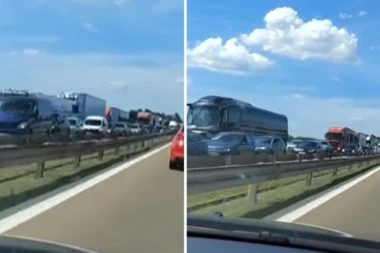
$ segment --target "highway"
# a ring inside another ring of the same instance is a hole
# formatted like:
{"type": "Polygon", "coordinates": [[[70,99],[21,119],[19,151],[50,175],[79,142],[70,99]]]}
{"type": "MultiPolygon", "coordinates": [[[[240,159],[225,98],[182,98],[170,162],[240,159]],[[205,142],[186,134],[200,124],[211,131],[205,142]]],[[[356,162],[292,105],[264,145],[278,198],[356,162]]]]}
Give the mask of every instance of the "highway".
{"type": "Polygon", "coordinates": [[[78,246],[99,252],[110,253],[141,252],[170,253],[183,252],[184,222],[184,211],[183,172],[168,170],[168,163],[169,147],[166,147],[160,151],[113,176],[23,223],[6,232],[4,234],[30,237],[78,246]]]}
{"type": "Polygon", "coordinates": [[[294,222],[314,225],[339,230],[360,238],[372,240],[380,241],[380,203],[379,199],[380,193],[380,171],[376,171],[374,174],[319,206],[294,221],[294,222]]]}

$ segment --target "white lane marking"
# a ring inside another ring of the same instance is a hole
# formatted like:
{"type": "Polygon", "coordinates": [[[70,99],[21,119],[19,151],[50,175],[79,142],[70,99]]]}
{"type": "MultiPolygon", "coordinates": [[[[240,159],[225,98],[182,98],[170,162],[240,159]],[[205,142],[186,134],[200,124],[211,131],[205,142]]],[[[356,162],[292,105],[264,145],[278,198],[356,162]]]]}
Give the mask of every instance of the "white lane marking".
{"type": "Polygon", "coordinates": [[[329,192],[314,200],[295,210],[286,214],[283,216],[277,219],[276,221],[287,222],[292,222],[303,216],[314,209],[333,198],[366,179],[376,173],[380,171],[380,167],[370,171],[363,175],[345,184],[340,187],[329,192]]]}
{"type": "Polygon", "coordinates": [[[119,173],[144,160],[160,152],[165,149],[171,145],[171,142],[165,145],[145,154],[125,163],[118,166],[84,182],[72,188],[57,194],[57,195],[51,197],[36,204],[0,220],[0,234],[1,234],[23,223],[48,210],[71,198],[88,189],[102,182],[119,173]]]}

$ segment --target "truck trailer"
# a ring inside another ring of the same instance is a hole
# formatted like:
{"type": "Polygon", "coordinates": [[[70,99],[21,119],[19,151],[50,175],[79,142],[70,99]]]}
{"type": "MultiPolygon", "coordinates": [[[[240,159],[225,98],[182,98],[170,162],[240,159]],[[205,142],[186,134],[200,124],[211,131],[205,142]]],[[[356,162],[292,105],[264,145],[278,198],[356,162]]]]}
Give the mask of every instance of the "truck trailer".
{"type": "Polygon", "coordinates": [[[86,93],[64,92],[60,93],[58,97],[71,101],[73,114],[81,120],[83,121],[87,116],[104,116],[104,115],[106,108],[106,100],[91,95],[86,93]]]}

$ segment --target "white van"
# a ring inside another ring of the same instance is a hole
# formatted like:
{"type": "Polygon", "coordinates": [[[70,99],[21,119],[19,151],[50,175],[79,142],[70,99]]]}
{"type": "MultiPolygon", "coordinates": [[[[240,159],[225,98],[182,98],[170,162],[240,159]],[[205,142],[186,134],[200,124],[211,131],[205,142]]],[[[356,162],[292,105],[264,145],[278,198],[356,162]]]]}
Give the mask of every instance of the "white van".
{"type": "Polygon", "coordinates": [[[83,123],[83,129],[85,132],[101,134],[107,134],[109,131],[109,126],[107,120],[104,116],[89,116],[87,117],[86,117],[83,123]]]}

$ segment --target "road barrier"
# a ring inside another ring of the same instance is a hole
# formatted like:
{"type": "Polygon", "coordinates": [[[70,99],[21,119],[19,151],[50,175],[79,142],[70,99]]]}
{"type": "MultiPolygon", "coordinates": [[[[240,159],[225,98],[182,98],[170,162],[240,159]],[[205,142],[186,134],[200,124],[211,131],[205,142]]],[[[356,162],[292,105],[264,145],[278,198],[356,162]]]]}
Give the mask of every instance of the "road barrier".
{"type": "Polygon", "coordinates": [[[147,150],[157,145],[170,141],[176,132],[167,132],[165,133],[151,134],[147,135],[126,137],[124,138],[84,141],[75,143],[57,144],[47,145],[43,146],[39,145],[33,146],[31,145],[25,146],[4,148],[0,150],[0,168],[29,164],[37,164],[37,167],[35,176],[42,179],[46,161],[68,158],[73,158],[73,167],[80,167],[81,158],[82,156],[97,153],[99,160],[102,160],[104,155],[105,151],[113,149],[117,155],[121,147],[126,146],[128,151],[124,155],[127,157],[134,154],[147,150]]]}
{"type": "Polygon", "coordinates": [[[313,178],[313,173],[332,170],[332,179],[336,178],[339,168],[346,167],[350,171],[353,165],[358,164],[359,167],[364,169],[380,163],[380,155],[376,155],[355,157],[333,157],[329,159],[325,159],[324,155],[316,157],[313,155],[295,155],[278,154],[274,155],[228,156],[204,156],[200,157],[192,156],[187,156],[187,162],[188,166],[187,173],[187,194],[192,195],[249,185],[248,190],[248,202],[252,205],[256,203],[259,184],[267,181],[286,178],[303,175],[306,175],[306,186],[310,186],[313,178]]]}

